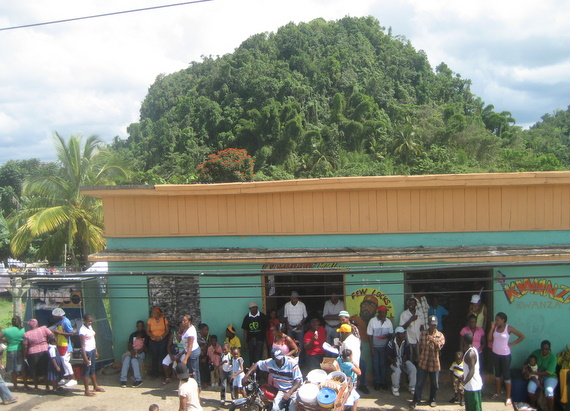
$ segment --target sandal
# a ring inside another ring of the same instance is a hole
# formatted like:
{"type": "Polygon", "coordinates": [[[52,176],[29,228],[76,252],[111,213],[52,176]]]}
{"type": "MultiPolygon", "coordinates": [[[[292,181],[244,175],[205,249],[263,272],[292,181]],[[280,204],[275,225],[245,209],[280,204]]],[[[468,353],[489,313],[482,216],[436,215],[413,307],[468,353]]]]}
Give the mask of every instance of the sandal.
{"type": "Polygon", "coordinates": [[[100,387],[96,388],[95,387],[94,391],[99,392],[106,392],[106,390],[100,387]]]}
{"type": "Polygon", "coordinates": [[[508,398],[505,402],[505,406],[510,406],[512,405],[512,401],[511,398],[508,398]]]}
{"type": "Polygon", "coordinates": [[[96,396],[97,395],[93,392],[85,392],[84,395],[90,397],[96,396]]]}
{"type": "Polygon", "coordinates": [[[162,385],[166,385],[170,383],[171,382],[170,378],[166,378],[162,383],[162,385]]]}
{"type": "Polygon", "coordinates": [[[12,398],[6,401],[2,402],[3,405],[7,405],[12,404],[17,402],[18,398],[16,397],[12,397],[12,398]]]}
{"type": "Polygon", "coordinates": [[[499,396],[499,394],[496,394],[496,393],[492,395],[491,398],[493,400],[497,399],[499,396]]]}

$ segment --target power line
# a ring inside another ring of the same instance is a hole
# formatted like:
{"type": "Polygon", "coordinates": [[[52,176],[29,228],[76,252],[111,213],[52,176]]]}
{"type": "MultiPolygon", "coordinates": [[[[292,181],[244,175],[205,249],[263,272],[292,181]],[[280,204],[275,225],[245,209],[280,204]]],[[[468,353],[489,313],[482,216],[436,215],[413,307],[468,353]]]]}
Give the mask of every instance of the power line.
{"type": "Polygon", "coordinates": [[[0,28],[0,31],[5,31],[26,28],[49,25],[69,22],[104,17],[146,11],[179,6],[193,4],[209,2],[214,0],[194,0],[185,2],[142,8],[120,11],[88,16],[57,20],[47,22],[35,23],[25,25],[15,26],[0,28]]]}

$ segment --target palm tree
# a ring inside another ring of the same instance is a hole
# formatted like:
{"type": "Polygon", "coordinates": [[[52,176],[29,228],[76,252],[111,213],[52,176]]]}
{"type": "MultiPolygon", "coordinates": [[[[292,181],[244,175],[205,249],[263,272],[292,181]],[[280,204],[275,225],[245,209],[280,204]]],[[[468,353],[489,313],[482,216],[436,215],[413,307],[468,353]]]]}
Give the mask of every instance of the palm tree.
{"type": "Polygon", "coordinates": [[[410,118],[407,115],[404,122],[400,124],[396,133],[396,139],[393,154],[398,155],[406,162],[413,156],[417,156],[422,153],[422,148],[420,139],[414,130],[414,126],[410,118]]]}
{"type": "Polygon", "coordinates": [[[23,255],[33,242],[37,247],[36,258],[57,261],[61,259],[66,245],[69,251],[72,264],[86,265],[88,255],[92,252],[97,252],[104,249],[102,204],[100,200],[82,195],[79,189],[83,186],[113,184],[117,177],[127,177],[128,171],[125,165],[115,161],[109,152],[101,149],[102,141],[95,136],[88,137],[83,143],[83,136],[70,136],[66,142],[58,133],[54,133],[54,141],[58,162],[61,168],[59,174],[32,176],[24,180],[23,195],[28,197],[28,205],[12,219],[20,224],[11,242],[11,250],[15,257],[23,255]]]}

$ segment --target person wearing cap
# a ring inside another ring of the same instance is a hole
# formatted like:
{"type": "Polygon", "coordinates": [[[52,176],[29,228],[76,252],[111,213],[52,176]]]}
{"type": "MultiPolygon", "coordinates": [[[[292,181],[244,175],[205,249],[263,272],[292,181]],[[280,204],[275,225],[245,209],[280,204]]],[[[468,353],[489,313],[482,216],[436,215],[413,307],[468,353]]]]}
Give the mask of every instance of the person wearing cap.
{"type": "Polygon", "coordinates": [[[293,291],[290,297],[290,301],[285,304],[284,311],[284,317],[287,329],[287,334],[297,342],[301,350],[303,349],[303,339],[304,333],[303,326],[307,318],[307,313],[305,304],[299,300],[299,295],[297,291],[293,291]]]}
{"type": "Polygon", "coordinates": [[[352,352],[352,359],[354,364],[359,364],[361,356],[361,343],[359,339],[353,334],[353,330],[351,325],[347,324],[341,324],[337,330],[340,334],[340,338],[341,344],[339,350],[341,352],[346,349],[350,349],[352,352]]]}
{"type": "Polygon", "coordinates": [[[402,372],[408,374],[409,383],[408,388],[411,394],[413,395],[415,391],[417,369],[411,361],[410,358],[411,353],[410,346],[406,339],[406,332],[404,328],[398,325],[395,330],[395,337],[388,342],[386,349],[386,358],[392,371],[391,382],[392,380],[392,392],[394,396],[399,396],[401,376],[402,372]]]}
{"type": "Polygon", "coordinates": [[[73,348],[71,338],[74,334],[74,331],[70,321],[66,316],[65,311],[59,307],[52,310],[52,315],[56,323],[53,332],[57,337],[57,346],[58,354],[61,358],[64,370],[64,377],[68,380],[64,385],[68,387],[77,385],[77,381],[74,378],[74,374],[73,369],[70,363],[71,355],[73,348]]]}
{"type": "Polygon", "coordinates": [[[28,322],[29,331],[25,331],[23,342],[23,360],[28,366],[28,375],[33,379],[35,391],[39,390],[38,384],[40,376],[46,377],[49,359],[48,350],[48,337],[53,333],[45,326],[39,326],[38,319],[30,319],[28,322]]]}
{"type": "Polygon", "coordinates": [[[438,322],[437,317],[432,315],[428,317],[428,329],[421,332],[419,343],[419,354],[417,376],[417,380],[413,399],[410,404],[410,408],[414,409],[421,399],[424,384],[427,376],[429,375],[430,381],[430,391],[428,403],[433,408],[437,407],[436,398],[437,392],[439,388],[439,371],[441,370],[440,357],[440,352],[445,344],[445,339],[444,334],[437,330],[437,326],[438,322]]]}
{"type": "Polygon", "coordinates": [[[269,373],[272,377],[279,390],[278,394],[274,397],[272,411],[280,411],[288,404],[288,411],[296,411],[296,397],[298,388],[301,386],[303,379],[298,363],[293,359],[283,354],[281,349],[275,348],[270,351],[271,358],[265,360],[261,360],[251,366],[243,378],[248,381],[250,375],[259,369],[260,370],[269,373]]]}
{"type": "MultiPolygon", "coordinates": [[[[361,374],[358,378],[358,385],[357,389],[365,394],[370,394],[370,392],[366,385],[366,376],[367,364],[361,356],[358,365],[361,371],[361,374]]],[[[361,341],[359,329],[357,325],[351,322],[351,317],[348,311],[343,310],[339,314],[339,321],[341,325],[345,324],[351,326],[352,334],[360,341],[361,341]]]]}
{"type": "Polygon", "coordinates": [[[236,336],[236,331],[232,323],[230,323],[225,332],[226,337],[225,340],[230,346],[230,349],[236,347],[241,349],[242,346],[241,341],[237,335],[236,336]]]}
{"type": "Polygon", "coordinates": [[[179,402],[179,411],[195,410],[199,411],[203,410],[200,403],[199,390],[198,384],[194,378],[190,378],[190,374],[187,365],[182,362],[176,365],[175,372],[181,383],[178,390],[179,402]]]}
{"type": "Polygon", "coordinates": [[[241,328],[242,328],[244,335],[244,348],[248,351],[250,364],[255,363],[263,358],[263,351],[265,343],[266,335],[269,325],[268,317],[263,313],[259,311],[257,302],[251,301],[249,304],[249,313],[244,317],[241,328]]]}
{"type": "Polygon", "coordinates": [[[367,331],[370,347],[370,354],[373,361],[374,387],[375,390],[379,390],[380,388],[387,389],[386,378],[386,346],[394,331],[392,322],[387,317],[387,308],[384,304],[378,307],[377,316],[369,321],[367,331]]]}
{"type": "Polygon", "coordinates": [[[472,314],[476,316],[477,320],[476,326],[484,330],[487,330],[487,320],[488,322],[487,313],[487,309],[486,305],[482,303],[480,294],[475,294],[471,296],[470,304],[467,315],[472,314]]]}
{"type": "Polygon", "coordinates": [[[343,301],[339,297],[336,293],[331,293],[331,299],[326,301],[324,305],[323,312],[323,318],[325,321],[325,326],[327,334],[327,342],[332,345],[334,342],[334,338],[339,338],[339,335],[336,331],[340,324],[338,316],[341,311],[345,310],[345,306],[343,301]]]}
{"type": "Polygon", "coordinates": [[[411,348],[411,361],[416,364],[419,356],[418,347],[419,340],[421,331],[423,327],[422,323],[417,311],[417,300],[411,296],[407,301],[407,305],[408,309],[404,311],[400,314],[399,325],[406,330],[407,339],[411,348]]]}

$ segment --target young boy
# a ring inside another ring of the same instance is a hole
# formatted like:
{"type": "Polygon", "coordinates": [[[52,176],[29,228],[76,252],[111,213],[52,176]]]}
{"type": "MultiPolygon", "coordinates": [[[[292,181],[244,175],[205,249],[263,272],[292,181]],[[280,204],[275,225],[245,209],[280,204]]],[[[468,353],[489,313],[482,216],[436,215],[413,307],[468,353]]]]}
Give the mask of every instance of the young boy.
{"type": "Polygon", "coordinates": [[[459,401],[461,406],[465,406],[464,399],[464,388],[463,384],[464,376],[463,365],[464,367],[463,358],[463,352],[456,352],[455,356],[455,360],[452,364],[449,369],[452,381],[455,395],[450,401],[450,403],[454,403],[459,401]]]}
{"type": "Polygon", "coordinates": [[[209,363],[210,375],[211,382],[210,380],[211,387],[218,387],[220,380],[220,373],[219,366],[221,361],[222,351],[221,347],[217,342],[218,340],[216,335],[211,335],[208,342],[207,355],[209,363]]]}
{"type": "Polygon", "coordinates": [[[232,357],[230,351],[229,343],[223,343],[222,348],[222,354],[220,358],[220,365],[221,393],[220,402],[222,406],[225,406],[226,391],[229,391],[231,397],[233,400],[233,393],[231,388],[232,366],[232,357]]]}
{"type": "Polygon", "coordinates": [[[246,392],[242,385],[242,380],[245,374],[244,369],[244,363],[243,359],[240,355],[240,348],[234,347],[231,352],[232,352],[232,373],[231,377],[234,394],[235,399],[239,398],[240,391],[244,398],[247,396],[246,392]]]}

